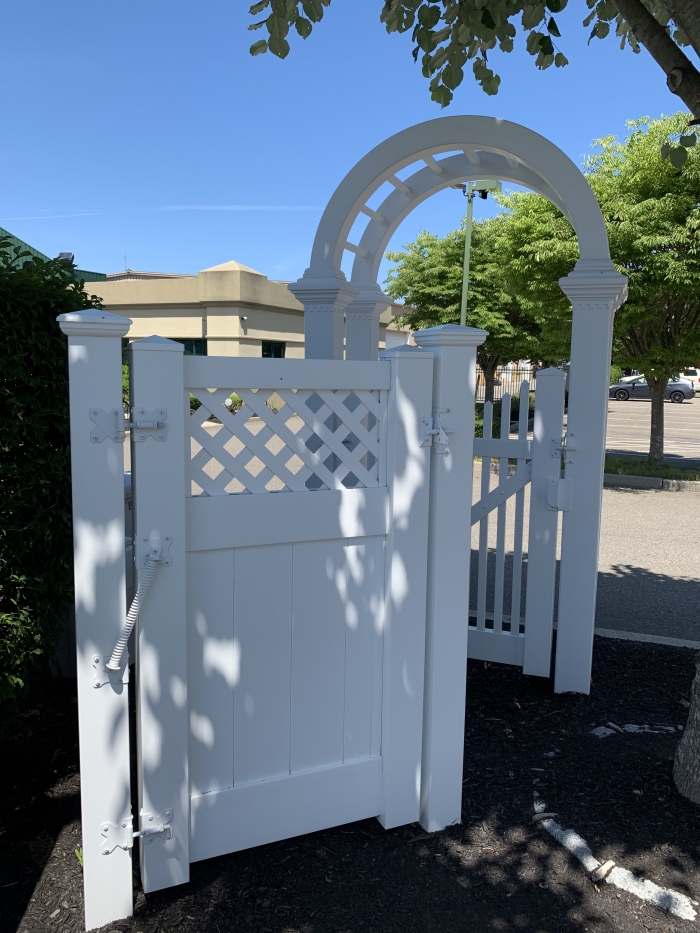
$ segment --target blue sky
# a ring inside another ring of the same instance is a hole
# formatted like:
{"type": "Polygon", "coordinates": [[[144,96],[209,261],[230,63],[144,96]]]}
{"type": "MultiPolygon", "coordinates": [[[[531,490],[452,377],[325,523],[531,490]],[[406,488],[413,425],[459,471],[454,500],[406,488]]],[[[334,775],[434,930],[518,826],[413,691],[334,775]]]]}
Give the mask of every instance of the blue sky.
{"type": "MultiPolygon", "coordinates": [[[[496,116],[523,124],[548,137],[578,163],[594,137],[623,133],[626,119],[676,112],[681,102],[667,91],[661,71],[646,53],[620,52],[616,39],[586,43],[585,4],[578,0],[557,17],[563,36],[557,43],[571,61],[567,68],[537,72],[520,36],[512,55],[493,53],[492,65],[503,77],[498,97],[487,97],[468,75],[445,112],[429,100],[427,84],[411,57],[410,34],[387,36],[379,20],[382,0],[335,0],[307,42],[293,36],[291,53],[284,62],[269,54],[251,59],[247,47],[262,34],[248,32],[248,3],[238,0],[86,2],[36,0],[30,11],[19,3],[5,6],[0,44],[0,91],[2,102],[0,224],[49,255],[70,249],[80,267],[107,273],[129,268],[190,273],[233,258],[276,279],[295,279],[304,272],[321,211],[344,174],[373,146],[409,125],[443,115],[472,113],[496,116]]],[[[417,209],[395,233],[393,249],[411,240],[422,227],[441,235],[458,225],[465,204],[460,193],[446,190],[417,209]]],[[[477,201],[477,214],[490,210],[489,204],[477,201]]]]}

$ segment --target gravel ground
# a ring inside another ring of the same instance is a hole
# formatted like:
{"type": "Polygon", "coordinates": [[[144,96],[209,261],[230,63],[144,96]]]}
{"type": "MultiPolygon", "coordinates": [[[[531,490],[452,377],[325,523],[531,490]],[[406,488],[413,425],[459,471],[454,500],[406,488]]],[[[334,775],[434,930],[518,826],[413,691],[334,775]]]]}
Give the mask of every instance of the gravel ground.
{"type": "MultiPolygon", "coordinates": [[[[509,931],[540,933],[689,933],[697,927],[606,883],[594,884],[581,865],[532,820],[534,792],[558,815],[561,825],[582,834],[599,860],[612,858],[619,866],[698,901],[700,897],[700,809],[677,795],[671,781],[671,762],[679,730],[685,720],[693,670],[692,651],[597,639],[592,696],[553,695],[551,681],[524,677],[515,667],[469,663],[462,825],[428,836],[417,824],[385,832],[374,819],[194,864],[189,884],[144,897],[135,871],[135,916],[104,929],[124,933],[317,933],[475,933],[509,931]],[[592,728],[608,723],[663,724],[673,731],[659,734],[614,734],[601,740],[591,735],[592,728]]],[[[75,850],[80,841],[75,706],[63,685],[49,684],[13,740],[3,750],[14,766],[0,771],[0,886],[3,908],[2,929],[19,933],[47,933],[82,930],[82,876],[75,850]]]]}

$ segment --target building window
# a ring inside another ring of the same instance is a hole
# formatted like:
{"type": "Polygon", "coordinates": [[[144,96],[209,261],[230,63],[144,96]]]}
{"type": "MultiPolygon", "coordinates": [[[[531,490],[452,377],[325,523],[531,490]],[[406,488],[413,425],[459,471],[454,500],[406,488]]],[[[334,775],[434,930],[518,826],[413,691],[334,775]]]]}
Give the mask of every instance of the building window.
{"type": "Polygon", "coordinates": [[[278,359],[285,358],[286,343],[282,341],[274,341],[262,340],[262,358],[274,358],[278,359]]]}
{"type": "Polygon", "coordinates": [[[182,343],[185,347],[184,351],[184,355],[203,356],[207,356],[207,343],[206,339],[187,339],[173,338],[178,342],[182,343]]]}

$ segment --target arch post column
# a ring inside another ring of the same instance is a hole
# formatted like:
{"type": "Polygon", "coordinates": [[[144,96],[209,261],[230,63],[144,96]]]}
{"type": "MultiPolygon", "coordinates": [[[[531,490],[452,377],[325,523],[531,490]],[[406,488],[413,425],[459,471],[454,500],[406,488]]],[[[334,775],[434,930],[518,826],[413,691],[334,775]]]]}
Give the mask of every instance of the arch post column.
{"type": "Polygon", "coordinates": [[[287,287],[304,306],[305,359],[343,359],[344,353],[345,323],[345,308],[358,294],[358,290],[349,284],[342,272],[324,271],[320,276],[307,269],[303,277],[287,287]]]}
{"type": "Polygon", "coordinates": [[[627,297],[627,279],[616,271],[611,260],[579,260],[573,271],[559,282],[561,288],[572,301],[573,309],[566,447],[564,451],[566,480],[571,484],[570,511],[564,511],[560,571],[555,679],[555,692],[577,692],[589,694],[590,686],[597,586],[598,561],[613,324],[615,311],[627,297]]]}
{"type": "Polygon", "coordinates": [[[391,305],[391,299],[384,295],[377,285],[370,289],[361,289],[359,295],[353,299],[347,307],[345,312],[346,324],[345,336],[346,342],[346,359],[378,361],[379,341],[379,329],[380,317],[384,310],[391,305]]]}

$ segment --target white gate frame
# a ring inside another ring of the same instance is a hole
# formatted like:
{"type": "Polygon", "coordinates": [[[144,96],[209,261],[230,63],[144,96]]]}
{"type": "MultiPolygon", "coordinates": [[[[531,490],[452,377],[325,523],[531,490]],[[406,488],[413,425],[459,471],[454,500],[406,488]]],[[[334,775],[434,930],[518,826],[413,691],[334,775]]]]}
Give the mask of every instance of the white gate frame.
{"type": "Polygon", "coordinates": [[[567,437],[566,478],[571,484],[571,509],[564,515],[562,543],[555,692],[590,692],[609,376],[614,312],[626,298],[627,282],[610,259],[605,223],[593,191],[576,165],[550,141],[518,124],[488,117],[454,116],[417,124],[385,140],[356,164],[344,178],[329,201],[317,229],[309,269],[290,289],[304,305],[306,356],[341,359],[343,355],[343,319],[345,315],[346,358],[376,358],[379,315],[391,302],[376,283],[380,264],[393,233],[408,214],[432,194],[456,184],[482,178],[505,180],[537,191],[558,207],[572,224],[578,238],[580,258],[572,272],[559,283],[573,304],[573,315],[567,437]],[[369,218],[363,233],[354,244],[347,239],[360,214],[369,218]],[[378,189],[387,182],[395,189],[378,205],[367,204],[378,189]],[[351,279],[348,283],[340,267],[346,251],[354,255],[351,279]],[[414,171],[402,180],[396,174],[413,165],[414,171]]]}

